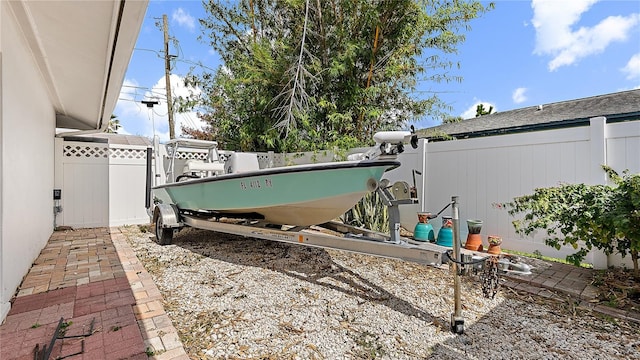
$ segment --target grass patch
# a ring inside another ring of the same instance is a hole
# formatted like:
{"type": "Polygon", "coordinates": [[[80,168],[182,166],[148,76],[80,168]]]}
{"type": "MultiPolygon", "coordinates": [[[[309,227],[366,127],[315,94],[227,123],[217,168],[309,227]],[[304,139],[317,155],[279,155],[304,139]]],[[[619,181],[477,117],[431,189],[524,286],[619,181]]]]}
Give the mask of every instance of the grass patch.
{"type": "Polygon", "coordinates": [[[67,330],[73,323],[73,321],[69,321],[67,322],[63,322],[60,327],[59,334],[59,336],[63,336],[65,335],[67,330]]]}
{"type": "MultiPolygon", "coordinates": [[[[529,253],[520,251],[512,250],[502,249],[503,252],[509,254],[527,257],[547,261],[561,263],[574,266],[574,264],[570,262],[565,259],[556,258],[542,255],[538,250],[534,251],[534,253],[529,253]]],[[[585,263],[581,263],[579,267],[586,268],[593,268],[592,264],[585,263]]]]}

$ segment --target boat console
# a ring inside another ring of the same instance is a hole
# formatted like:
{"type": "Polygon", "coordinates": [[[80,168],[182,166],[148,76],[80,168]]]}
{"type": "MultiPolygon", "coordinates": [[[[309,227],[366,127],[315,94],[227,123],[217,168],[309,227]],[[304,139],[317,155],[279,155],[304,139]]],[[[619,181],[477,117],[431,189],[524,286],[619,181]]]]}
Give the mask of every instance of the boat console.
{"type": "Polygon", "coordinates": [[[227,174],[234,174],[260,170],[260,168],[257,156],[255,153],[232,153],[227,160],[224,165],[224,172],[227,174]]]}

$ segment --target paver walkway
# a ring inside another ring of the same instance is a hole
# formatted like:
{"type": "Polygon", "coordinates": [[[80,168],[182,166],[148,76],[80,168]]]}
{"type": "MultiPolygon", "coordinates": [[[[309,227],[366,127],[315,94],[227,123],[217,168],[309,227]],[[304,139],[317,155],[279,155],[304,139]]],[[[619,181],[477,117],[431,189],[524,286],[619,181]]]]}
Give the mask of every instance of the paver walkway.
{"type": "Polygon", "coordinates": [[[627,311],[616,309],[594,302],[598,295],[597,288],[591,285],[593,277],[593,269],[582,268],[561,263],[551,262],[549,267],[542,269],[532,269],[533,275],[515,275],[507,273],[504,277],[506,278],[504,285],[514,289],[524,291],[544,297],[564,300],[568,297],[579,303],[580,307],[625,320],[640,323],[640,312],[627,311]]]}
{"type": "Polygon", "coordinates": [[[188,359],[176,332],[162,306],[162,297],[149,275],[137,259],[122,233],[117,229],[98,228],[54,232],[23,281],[10,311],[0,329],[0,359],[33,359],[36,345],[41,349],[50,343],[60,319],[64,319],[65,337],[91,333],[91,335],[56,340],[52,349],[51,358],[63,357],[82,352],[73,359],[188,359]]]}

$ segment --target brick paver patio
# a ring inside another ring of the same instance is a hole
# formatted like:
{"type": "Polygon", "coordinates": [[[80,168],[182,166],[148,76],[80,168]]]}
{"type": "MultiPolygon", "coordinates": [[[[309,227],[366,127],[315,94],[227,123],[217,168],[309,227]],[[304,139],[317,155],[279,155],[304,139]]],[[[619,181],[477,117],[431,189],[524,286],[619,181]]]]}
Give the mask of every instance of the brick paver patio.
{"type": "Polygon", "coordinates": [[[505,285],[509,287],[549,298],[553,298],[563,300],[569,297],[579,303],[580,307],[629,321],[640,323],[640,313],[632,311],[628,311],[612,308],[592,301],[598,297],[598,289],[591,284],[593,277],[593,270],[560,263],[552,262],[549,267],[538,272],[535,268],[532,275],[505,275],[506,279],[505,285]]]}
{"type": "Polygon", "coordinates": [[[176,332],[162,306],[162,297],[155,285],[128,245],[124,236],[118,229],[97,228],[55,232],[23,281],[8,316],[0,327],[0,359],[33,359],[36,345],[40,348],[50,343],[60,319],[64,318],[65,336],[89,335],[56,340],[52,349],[51,358],[63,357],[82,352],[73,359],[188,359],[176,332]]]}

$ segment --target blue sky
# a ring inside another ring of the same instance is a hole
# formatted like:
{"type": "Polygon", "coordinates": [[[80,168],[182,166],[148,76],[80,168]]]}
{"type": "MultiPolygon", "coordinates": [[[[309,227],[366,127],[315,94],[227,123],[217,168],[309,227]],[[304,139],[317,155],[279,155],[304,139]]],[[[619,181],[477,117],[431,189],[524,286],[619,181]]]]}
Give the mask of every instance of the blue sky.
{"type": "MultiPolygon", "coordinates": [[[[426,96],[430,90],[440,92],[441,98],[451,105],[453,116],[474,117],[477,104],[481,103],[501,111],[640,88],[640,0],[523,0],[519,1],[497,1],[494,10],[471,22],[472,29],[454,59],[461,63],[461,69],[454,72],[465,79],[460,83],[437,84],[421,83],[414,96],[426,96]]],[[[152,137],[155,132],[163,141],[168,139],[168,129],[163,56],[163,35],[161,27],[163,13],[168,16],[170,36],[178,40],[179,46],[170,45],[170,55],[177,55],[172,71],[171,82],[174,94],[185,94],[188,90],[183,87],[180,80],[198,62],[215,69],[220,64],[218,56],[204,43],[196,39],[202,33],[197,19],[207,17],[200,1],[157,1],[151,0],[138,38],[115,112],[124,128],[118,132],[152,137]],[[151,111],[139,102],[152,99],[161,102],[151,111]]],[[[201,125],[195,113],[176,114],[177,123],[196,127],[201,125]]],[[[438,121],[425,118],[416,123],[418,128],[439,125],[438,121]]],[[[179,124],[175,132],[180,133],[179,124]]]]}

